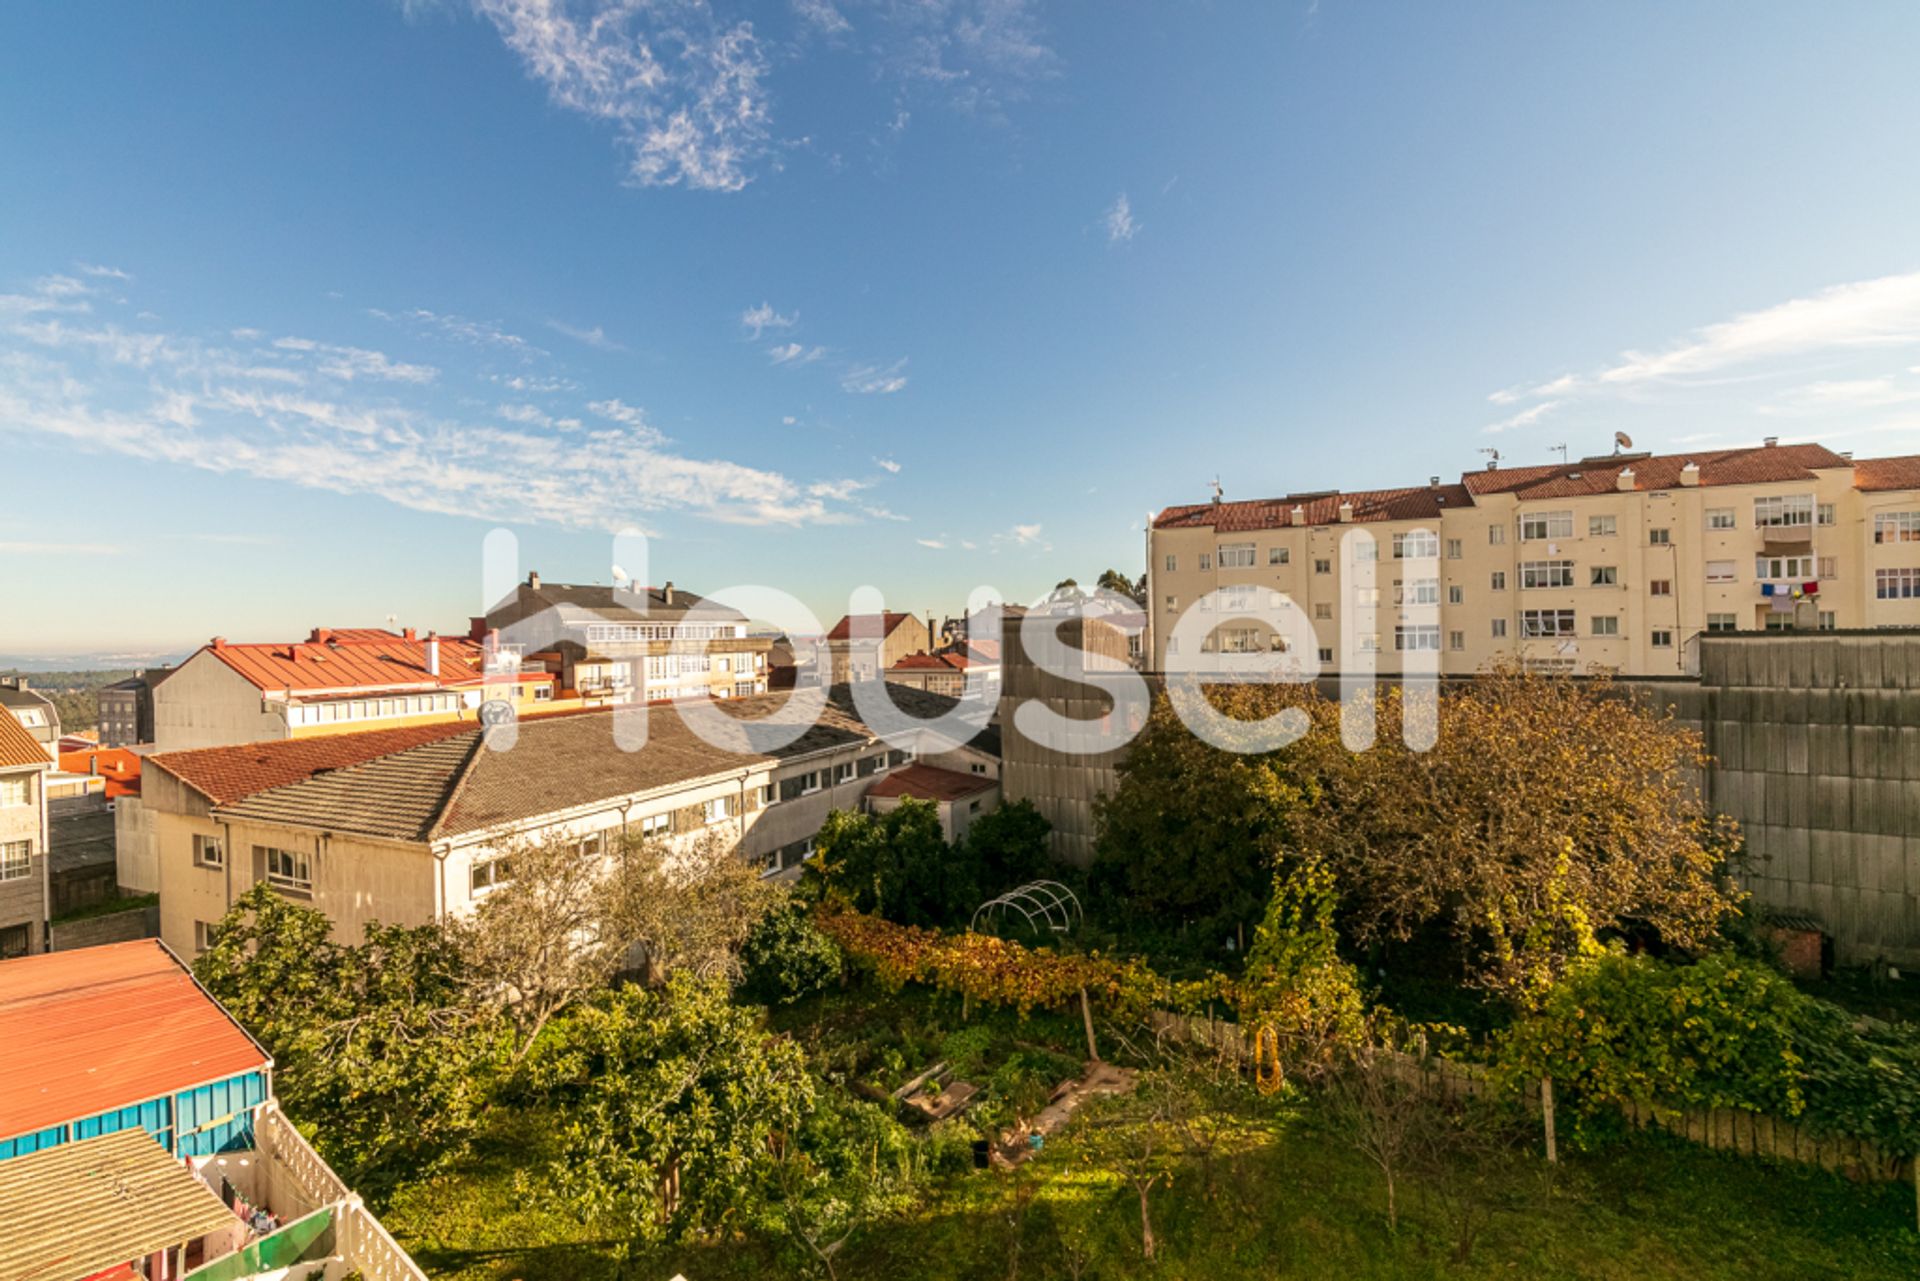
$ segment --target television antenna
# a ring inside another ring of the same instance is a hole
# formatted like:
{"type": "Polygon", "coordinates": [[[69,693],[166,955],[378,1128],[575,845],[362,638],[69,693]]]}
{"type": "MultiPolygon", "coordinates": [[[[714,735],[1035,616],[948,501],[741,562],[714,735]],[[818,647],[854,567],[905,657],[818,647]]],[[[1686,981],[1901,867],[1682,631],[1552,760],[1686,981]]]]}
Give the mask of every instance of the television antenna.
{"type": "Polygon", "coordinates": [[[1564,466],[1568,461],[1568,446],[1563,443],[1548,447],[1548,452],[1553,452],[1557,451],[1561,457],[1564,466]]]}
{"type": "Polygon", "coordinates": [[[1210,485],[1213,501],[1217,503],[1221,501],[1223,497],[1223,488],[1218,476],[1216,475],[1210,485]]]}
{"type": "Polygon", "coordinates": [[[1477,451],[1488,457],[1490,470],[1496,468],[1503,457],[1498,449],[1493,447],[1482,447],[1477,451]]]}

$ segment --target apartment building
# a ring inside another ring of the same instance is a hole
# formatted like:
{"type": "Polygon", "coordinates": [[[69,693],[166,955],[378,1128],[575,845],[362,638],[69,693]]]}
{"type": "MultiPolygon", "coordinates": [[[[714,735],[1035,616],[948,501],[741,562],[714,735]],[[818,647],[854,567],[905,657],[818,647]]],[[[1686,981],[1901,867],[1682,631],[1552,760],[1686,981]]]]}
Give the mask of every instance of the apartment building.
{"type": "Polygon", "coordinates": [[[0,711],[8,712],[35,740],[49,759],[57,758],[62,731],[58,711],[50,699],[30,688],[29,678],[23,675],[0,676],[0,711]]]}
{"type": "Polygon", "coordinates": [[[1698,637],[1707,633],[1920,626],[1920,456],[1858,460],[1816,444],[1780,445],[1770,439],[1756,447],[1666,455],[1621,453],[1554,465],[1488,469],[1426,486],[1169,507],[1154,518],[1149,534],[1149,622],[1153,668],[1219,665],[1218,654],[1283,652],[1302,670],[1345,671],[1371,662],[1382,673],[1428,670],[1467,675],[1504,656],[1544,669],[1609,669],[1631,675],[1680,675],[1696,666],[1698,637]],[[1269,619],[1243,618],[1242,611],[1276,611],[1269,619]]]}
{"type": "Polygon", "coordinates": [[[473,619],[469,638],[477,642],[496,636],[501,647],[517,651],[555,673],[565,697],[583,700],[586,704],[648,702],[687,697],[746,697],[767,692],[772,636],[749,635],[748,620],[740,612],[666,582],[662,587],[547,584],[536,571],[482,617],[473,619]]]}
{"type": "MultiPolygon", "coordinates": [[[[445,724],[155,755],[143,769],[143,805],[155,831],[163,940],[188,956],[207,946],[208,932],[239,896],[261,881],[328,914],[341,941],[358,940],[369,921],[413,925],[465,912],[511,875],[506,851],[524,838],[577,840],[583,858],[607,854],[623,833],[680,841],[720,834],[771,876],[792,873],[810,853],[812,839],[830,810],[858,808],[875,780],[913,760],[971,777],[977,764],[997,772],[997,735],[983,728],[956,747],[919,732],[905,748],[862,722],[845,687],[828,692],[827,709],[792,744],[765,750],[725,750],[696,735],[679,709],[649,709],[645,745],[629,752],[616,742],[614,713],[604,710],[561,713],[521,722],[507,748],[480,726],[445,724]]],[[[706,714],[751,719],[777,710],[786,696],[767,695],[702,705],[706,714]]],[[[954,700],[902,689],[892,694],[903,715],[925,717],[952,711],[954,700]]]]}
{"type": "Polygon", "coordinates": [[[102,687],[96,694],[99,724],[99,742],[102,747],[116,748],[154,743],[154,721],[153,688],[170,674],[171,669],[163,667],[138,673],[134,676],[102,687]]]}
{"type": "Polygon", "coordinates": [[[48,867],[50,835],[46,784],[54,765],[41,744],[15,716],[0,709],[0,961],[46,950],[46,923],[50,917],[48,867]]]}
{"type": "Polygon", "coordinates": [[[877,680],[908,655],[932,649],[932,632],[927,622],[910,613],[887,612],[875,615],[843,616],[828,632],[819,647],[824,660],[816,660],[816,670],[824,665],[826,682],[835,686],[853,681],[877,680]]]}
{"type": "Polygon", "coordinates": [[[955,642],[932,652],[919,651],[905,655],[885,670],[886,683],[903,685],[953,697],[964,696],[970,678],[977,688],[997,699],[1000,682],[1000,643],[996,639],[955,642]]]}
{"type": "Polygon", "coordinates": [[[155,742],[160,752],[350,732],[369,728],[477,720],[483,702],[505,699],[520,713],[540,710],[555,697],[555,678],[543,670],[524,670],[517,656],[468,639],[421,636],[414,630],[315,628],[303,642],[235,643],[217,636],[152,687],[155,742]]]}

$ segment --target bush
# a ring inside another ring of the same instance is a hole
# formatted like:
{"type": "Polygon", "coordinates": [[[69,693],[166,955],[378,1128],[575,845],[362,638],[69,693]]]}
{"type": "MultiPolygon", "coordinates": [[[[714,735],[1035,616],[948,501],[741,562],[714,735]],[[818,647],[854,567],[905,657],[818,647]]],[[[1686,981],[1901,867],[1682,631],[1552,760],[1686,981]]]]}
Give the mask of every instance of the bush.
{"type": "Polygon", "coordinates": [[[745,972],[743,991],[749,998],[767,1004],[789,1004],[826,988],[839,980],[845,959],[838,945],[815,926],[809,914],[797,904],[789,904],[763,917],[746,939],[741,956],[745,972]]]}

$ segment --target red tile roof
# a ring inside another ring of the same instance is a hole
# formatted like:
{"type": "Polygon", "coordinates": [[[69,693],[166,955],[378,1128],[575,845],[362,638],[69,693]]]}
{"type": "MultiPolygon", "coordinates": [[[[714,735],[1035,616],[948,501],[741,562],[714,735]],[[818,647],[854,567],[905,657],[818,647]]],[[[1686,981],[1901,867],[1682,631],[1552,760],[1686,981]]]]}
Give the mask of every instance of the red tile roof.
{"type": "Polygon", "coordinates": [[[105,795],[110,800],[126,795],[139,795],[142,757],[125,748],[102,748],[96,746],[78,750],[62,751],[59,767],[64,771],[80,774],[97,774],[107,779],[105,795]]]}
{"type": "Polygon", "coordinates": [[[867,794],[870,798],[907,797],[949,802],[990,790],[998,785],[997,780],[989,777],[964,774],[923,764],[916,763],[886,775],[872,785],[867,794]]]}
{"type": "Polygon", "coordinates": [[[255,686],[269,692],[312,693],[336,690],[434,689],[474,684],[483,677],[483,647],[467,639],[439,638],[439,675],[428,671],[428,640],[374,629],[315,630],[307,642],[238,644],[221,641],[204,647],[255,686]]]}
{"type": "Polygon", "coordinates": [[[0,767],[14,767],[34,765],[53,765],[53,760],[47,751],[7,709],[0,708],[0,767]]]}
{"type": "Polygon", "coordinates": [[[216,804],[228,804],[262,791],[307,779],[319,772],[339,769],[475,730],[475,721],[461,720],[389,729],[170,752],[147,757],[147,766],[164,771],[197,790],[216,804]]]}
{"type": "Polygon", "coordinates": [[[1220,533],[1295,526],[1322,526],[1338,523],[1341,505],[1352,503],[1352,521],[1357,523],[1437,518],[1442,511],[1472,505],[1468,489],[1456,483],[1383,490],[1291,495],[1281,498],[1186,505],[1166,508],[1154,520],[1154,528],[1211,527],[1220,533]],[[1291,513],[1296,506],[1303,510],[1297,522],[1291,513]]]}
{"type": "Polygon", "coordinates": [[[916,614],[889,612],[879,615],[843,616],[826,635],[827,640],[847,640],[851,638],[853,625],[856,617],[864,623],[876,619],[879,624],[879,633],[882,637],[890,635],[899,627],[908,621],[917,619],[916,614]]]}
{"type": "Polygon", "coordinates": [[[975,652],[970,654],[964,646],[951,647],[932,653],[917,651],[896,661],[888,670],[909,670],[964,671],[970,666],[986,666],[999,664],[998,643],[981,641],[972,643],[975,652]]]}
{"type": "Polygon", "coordinates": [[[1583,462],[1471,472],[1462,479],[1473,495],[1513,494],[1525,501],[1599,495],[1616,491],[1623,469],[1633,468],[1632,491],[1676,489],[1688,464],[1697,465],[1701,487],[1815,480],[1815,469],[1843,469],[1850,466],[1846,458],[1816,443],[1702,451],[1681,454],[1612,458],[1583,462]]]}
{"type": "Polygon", "coordinates": [[[1873,459],[1862,459],[1855,462],[1855,483],[1858,490],[1869,492],[1880,492],[1909,489],[1920,489],[1920,454],[1873,459]]]}
{"type": "Polygon", "coordinates": [[[6,1070],[0,1073],[0,1138],[29,1133],[269,1066],[270,1058],[192,978],[180,961],[156,940],[136,941],[0,961],[0,1045],[7,1046],[6,1070]]]}

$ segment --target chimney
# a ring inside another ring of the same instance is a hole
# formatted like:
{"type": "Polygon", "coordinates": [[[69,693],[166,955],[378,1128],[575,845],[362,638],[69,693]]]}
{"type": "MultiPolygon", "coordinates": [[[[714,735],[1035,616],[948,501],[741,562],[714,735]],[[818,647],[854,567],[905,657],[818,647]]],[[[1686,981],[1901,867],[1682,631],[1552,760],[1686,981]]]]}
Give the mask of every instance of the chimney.
{"type": "Polygon", "coordinates": [[[1291,508],[1290,516],[1290,520],[1292,524],[1296,526],[1304,524],[1305,516],[1305,511],[1302,505],[1297,504],[1291,508]]]}
{"type": "Polygon", "coordinates": [[[211,638],[210,645],[212,649],[217,651],[224,650],[227,644],[226,638],[219,636],[211,638]]]}
{"type": "Polygon", "coordinates": [[[327,644],[331,642],[333,635],[331,629],[327,628],[316,627],[311,631],[308,643],[317,644],[327,644]]]}
{"type": "Polygon", "coordinates": [[[1680,484],[1684,487],[1697,487],[1700,483],[1701,470],[1696,462],[1688,461],[1680,471],[1680,484]]]}
{"type": "Polygon", "coordinates": [[[1430,488],[1439,488],[1442,478],[1438,475],[1432,475],[1430,478],[1430,488]]]}
{"type": "Polygon", "coordinates": [[[426,647],[426,661],[428,674],[438,677],[440,673],[440,644],[437,632],[430,632],[427,638],[426,647]]]}
{"type": "Polygon", "coordinates": [[[541,588],[541,579],[538,571],[531,571],[528,577],[527,584],[530,590],[537,591],[541,588]]]}
{"type": "Polygon", "coordinates": [[[1634,469],[1630,467],[1621,468],[1616,480],[1616,488],[1620,491],[1633,491],[1636,486],[1636,478],[1634,469]]]}
{"type": "Polygon", "coordinates": [[[1762,447],[1771,448],[1777,447],[1779,439],[1777,436],[1769,436],[1764,438],[1762,447]]]}
{"type": "Polygon", "coordinates": [[[417,632],[415,628],[409,627],[403,630],[403,638],[408,641],[415,641],[417,638],[417,632]]]}
{"type": "Polygon", "coordinates": [[[1354,509],[1353,504],[1349,501],[1343,501],[1338,508],[1338,518],[1340,523],[1347,523],[1352,520],[1354,509]]]}
{"type": "Polygon", "coordinates": [[[671,580],[666,580],[662,593],[664,603],[668,605],[675,605],[676,595],[674,584],[671,580]]]}
{"type": "Polygon", "coordinates": [[[1853,450],[1847,450],[1845,451],[1839,451],[1839,456],[1849,463],[1853,461],[1853,450]]]}

